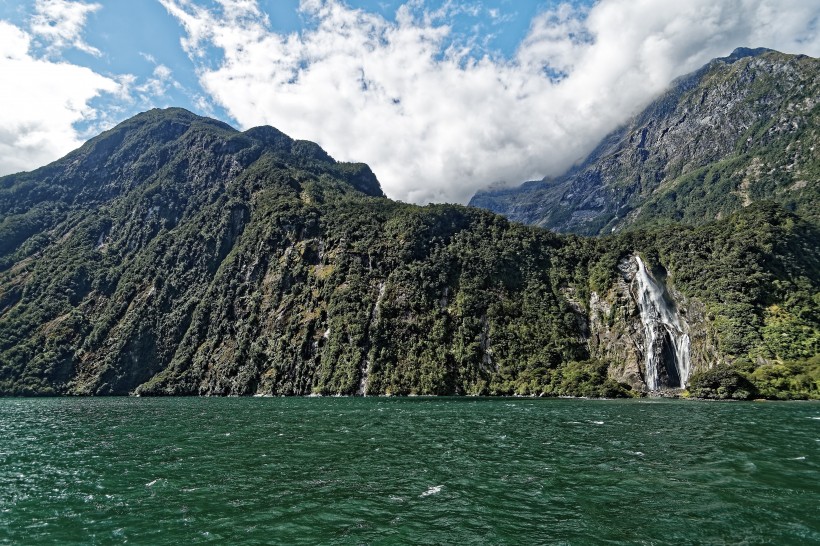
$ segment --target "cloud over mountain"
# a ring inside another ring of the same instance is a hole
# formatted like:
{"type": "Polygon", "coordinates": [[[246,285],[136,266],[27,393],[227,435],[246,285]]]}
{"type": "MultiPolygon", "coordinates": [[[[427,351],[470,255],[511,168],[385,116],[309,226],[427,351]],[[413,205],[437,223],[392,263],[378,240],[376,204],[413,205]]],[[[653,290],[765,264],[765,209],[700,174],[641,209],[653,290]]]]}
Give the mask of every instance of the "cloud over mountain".
{"type": "MultiPolygon", "coordinates": [[[[37,33],[30,33],[4,21],[0,21],[0,105],[0,175],[32,168],[53,160],[82,144],[83,139],[75,128],[75,123],[95,119],[99,114],[88,102],[103,93],[119,93],[123,86],[116,80],[99,74],[88,68],[47,58],[32,51],[32,42],[37,33]]],[[[50,43],[54,44],[61,40],[66,44],[79,40],[78,33],[58,32],[50,43]]]]}
{"type": "Polygon", "coordinates": [[[741,46],[768,47],[787,52],[820,55],[820,37],[817,30],[820,0],[694,0],[672,3],[662,0],[602,0],[587,8],[564,5],[537,15],[513,58],[474,53],[469,37],[454,36],[447,20],[457,2],[434,11],[418,0],[400,6],[394,21],[347,5],[337,0],[302,0],[300,10],[311,23],[301,33],[276,34],[256,0],[219,0],[212,10],[187,0],[159,0],[187,31],[183,44],[198,67],[200,81],[205,91],[244,127],[270,123],[292,136],[317,141],[338,159],[366,161],[373,167],[389,196],[408,201],[466,201],[475,190],[495,182],[511,183],[560,173],[588,153],[598,140],[665,89],[671,80],[741,46]],[[215,48],[223,54],[216,63],[205,53],[215,48]]]}

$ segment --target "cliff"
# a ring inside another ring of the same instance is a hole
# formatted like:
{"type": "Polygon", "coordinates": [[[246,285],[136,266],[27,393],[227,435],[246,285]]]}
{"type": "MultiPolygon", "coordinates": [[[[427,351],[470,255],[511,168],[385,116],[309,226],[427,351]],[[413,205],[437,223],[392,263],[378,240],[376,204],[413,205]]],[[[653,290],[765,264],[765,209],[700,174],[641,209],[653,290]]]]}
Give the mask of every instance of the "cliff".
{"type": "Polygon", "coordinates": [[[820,155],[816,151],[820,138],[820,59],[797,55],[788,55],[765,49],[737,49],[731,56],[714,60],[696,72],[675,81],[669,90],[620,128],[607,136],[583,162],[560,177],[527,183],[519,187],[478,192],[469,204],[503,214],[513,220],[558,231],[593,235],[672,223],[699,224],[721,218],[758,201],[773,201],[815,222],[820,221],[817,204],[820,197],[820,155]]]}
{"type": "Polygon", "coordinates": [[[268,126],[242,132],[178,109],[145,112],[96,138],[59,161],[35,171],[0,178],[0,395],[104,395],[507,394],[613,396],[686,384],[669,380],[676,362],[664,337],[668,325],[647,326],[643,316],[660,316],[661,307],[642,306],[635,274],[639,256],[688,337],[691,372],[721,363],[748,363],[752,368],[783,360],[804,360],[818,353],[818,233],[814,225],[772,203],[761,203],[700,228],[669,227],[599,239],[560,236],[538,228],[519,225],[484,210],[448,205],[420,207],[387,200],[368,166],[336,162],[315,144],[294,140],[268,126]]]}

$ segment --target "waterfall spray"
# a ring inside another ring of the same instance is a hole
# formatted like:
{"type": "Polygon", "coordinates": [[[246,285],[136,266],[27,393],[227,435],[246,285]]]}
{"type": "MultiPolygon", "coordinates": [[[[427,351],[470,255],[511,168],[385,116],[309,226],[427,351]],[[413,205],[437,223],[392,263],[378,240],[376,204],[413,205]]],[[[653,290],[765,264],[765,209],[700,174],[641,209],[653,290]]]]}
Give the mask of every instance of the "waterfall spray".
{"type": "Polygon", "coordinates": [[[650,392],[664,387],[684,387],[689,378],[691,367],[689,350],[690,342],[686,327],[675,306],[664,297],[664,289],[649,273],[640,257],[634,256],[638,269],[635,279],[637,286],[637,301],[645,334],[644,354],[645,358],[645,382],[650,392]]]}

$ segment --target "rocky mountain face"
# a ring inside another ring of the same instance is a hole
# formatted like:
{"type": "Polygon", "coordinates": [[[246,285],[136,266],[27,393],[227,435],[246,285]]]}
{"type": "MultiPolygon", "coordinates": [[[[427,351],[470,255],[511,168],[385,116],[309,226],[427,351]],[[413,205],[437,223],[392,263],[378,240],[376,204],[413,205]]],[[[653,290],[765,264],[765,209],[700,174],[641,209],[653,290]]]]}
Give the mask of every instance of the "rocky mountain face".
{"type": "Polygon", "coordinates": [[[520,187],[479,192],[469,204],[499,213],[515,221],[560,231],[584,234],[605,234],[629,228],[678,222],[696,224],[714,220],[761,200],[772,200],[816,222],[820,220],[817,204],[820,190],[820,59],[789,55],[763,49],[738,49],[729,57],[714,60],[700,70],[676,81],[669,90],[621,128],[606,137],[585,161],[562,176],[524,184],[520,187]]]}
{"type": "Polygon", "coordinates": [[[708,320],[706,309],[699,300],[687,298],[684,294],[648,273],[640,257],[636,255],[624,258],[618,265],[616,277],[609,290],[601,294],[593,291],[590,296],[589,313],[590,334],[589,339],[590,352],[593,356],[613,363],[609,371],[611,376],[638,389],[660,390],[681,388],[688,384],[693,370],[709,369],[722,358],[708,320]]]}
{"type": "Polygon", "coordinates": [[[447,205],[420,207],[387,200],[368,166],[336,162],[315,144],[293,140],[269,126],[242,131],[179,109],[146,112],[97,137],[59,161],[35,171],[0,178],[0,395],[77,394],[81,395],[508,394],[612,396],[685,386],[690,375],[719,363],[736,363],[751,371],[778,361],[807,359],[820,352],[818,231],[815,225],[772,203],[756,204],[704,227],[666,227],[599,239],[564,236],[510,222],[485,210],[447,205]]]}

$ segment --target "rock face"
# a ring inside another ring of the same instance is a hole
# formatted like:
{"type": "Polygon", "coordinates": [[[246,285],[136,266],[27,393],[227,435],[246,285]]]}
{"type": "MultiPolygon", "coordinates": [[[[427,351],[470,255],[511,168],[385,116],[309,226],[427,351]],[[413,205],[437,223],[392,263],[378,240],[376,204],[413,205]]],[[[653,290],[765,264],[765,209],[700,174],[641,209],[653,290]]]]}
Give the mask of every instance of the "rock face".
{"type": "Polygon", "coordinates": [[[474,208],[444,205],[422,207],[389,201],[367,165],[336,162],[315,144],[293,140],[270,126],[240,131],[180,109],[146,112],[97,137],[59,161],[35,171],[0,178],[0,395],[109,395],[501,394],[615,396],[627,394],[617,379],[644,391],[685,384],[689,372],[731,357],[800,358],[813,354],[820,322],[809,306],[820,282],[817,228],[776,206],[755,204],[713,225],[697,229],[678,227],[598,239],[564,236],[510,222],[500,216],[474,208]],[[652,265],[641,272],[636,254],[652,265]],[[783,333],[797,337],[785,344],[783,333]]]}
{"type": "Polygon", "coordinates": [[[57,162],[36,171],[0,177],[0,394],[187,394],[210,395],[289,394],[429,394],[542,392],[546,371],[588,356],[577,322],[563,320],[572,312],[553,284],[563,272],[550,265],[550,253],[564,244],[550,233],[511,224],[499,216],[463,207],[406,205],[385,199],[374,175],[366,165],[337,163],[313,143],[296,141],[267,126],[240,132],[218,122],[173,109],[142,114],[103,134],[57,162]]]}
{"type": "Polygon", "coordinates": [[[652,392],[685,388],[693,371],[707,369],[714,365],[719,359],[701,303],[686,297],[668,284],[671,280],[661,268],[653,277],[639,255],[624,258],[618,265],[618,274],[612,287],[603,296],[593,291],[590,297],[590,322],[589,341],[590,351],[593,356],[611,363],[608,374],[615,379],[630,385],[635,389],[652,392]]]}
{"type": "Polygon", "coordinates": [[[527,183],[517,188],[478,192],[469,204],[503,214],[513,220],[564,232],[606,234],[632,226],[643,226],[674,222],[698,224],[721,217],[761,199],[773,200],[814,220],[820,220],[816,204],[820,195],[820,89],[820,60],[803,56],[794,56],[763,49],[738,49],[729,57],[714,60],[700,70],[676,81],[671,89],[618,130],[606,137],[584,162],[558,178],[527,183]]]}

